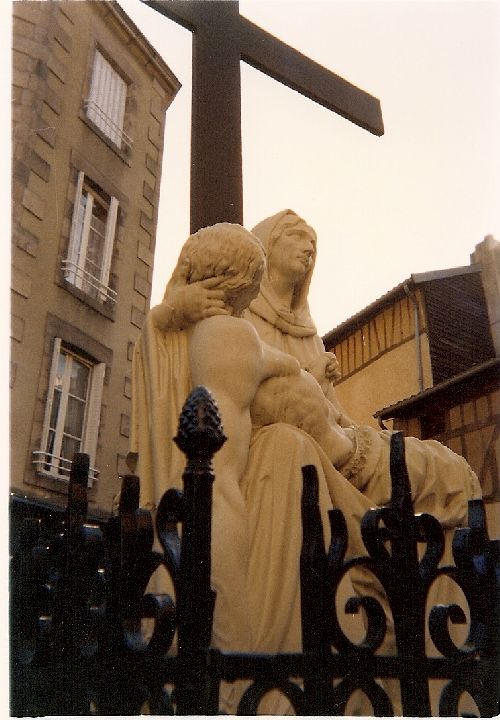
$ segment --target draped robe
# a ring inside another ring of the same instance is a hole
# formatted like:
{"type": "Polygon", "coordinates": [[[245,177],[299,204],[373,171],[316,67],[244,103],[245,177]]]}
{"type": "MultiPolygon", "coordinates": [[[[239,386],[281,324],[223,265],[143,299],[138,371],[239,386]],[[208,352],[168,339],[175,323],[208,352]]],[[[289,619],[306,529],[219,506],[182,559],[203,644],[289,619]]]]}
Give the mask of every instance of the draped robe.
{"type": "MultiPolygon", "coordinates": [[[[301,467],[311,464],[317,468],[319,479],[319,501],[326,546],[329,540],[327,513],[332,507],[339,508],[345,516],[349,533],[348,557],[366,554],[360,533],[360,520],[369,508],[388,502],[390,494],[388,459],[390,433],[356,426],[361,448],[361,460],[345,477],[335,468],[315,440],[296,427],[280,422],[253,430],[247,466],[238,489],[244,500],[245,513],[240,506],[217,512],[222,503],[216,478],[214,488],[212,580],[220,598],[216,605],[212,643],[224,650],[266,652],[293,652],[301,650],[299,561],[302,536],[300,507],[302,487],[301,467]],[[237,578],[227,571],[235,549],[227,539],[233,533],[243,533],[249,550],[237,578]],[[238,622],[230,621],[231,607],[238,622]]],[[[138,473],[141,478],[141,503],[154,507],[168,487],[180,487],[184,459],[172,440],[176,433],[179,413],[191,387],[188,357],[188,333],[184,330],[160,330],[148,315],[135,349],[133,367],[133,403],[130,451],[138,454],[138,473]]],[[[447,527],[453,528],[466,522],[467,499],[481,496],[477,480],[465,461],[438,443],[407,438],[405,442],[408,467],[416,510],[431,512],[447,527]]],[[[325,351],[310,317],[307,296],[313,264],[300,290],[294,310],[283,308],[274,294],[268,277],[264,278],[259,295],[245,314],[264,341],[296,357],[305,367],[325,351]]],[[[263,241],[269,255],[272,230],[283,215],[292,211],[284,211],[260,224],[252,231],[263,241]]],[[[346,594],[371,594],[372,580],[358,574],[346,594]]],[[[283,714],[289,709],[285,699],[273,698],[265,708],[268,713],[283,714]]],[[[228,711],[235,711],[238,688],[224,690],[223,707],[228,711]]],[[[386,650],[393,649],[390,622],[386,650]]],[[[330,387],[326,395],[335,404],[335,393],[330,387]]]]}

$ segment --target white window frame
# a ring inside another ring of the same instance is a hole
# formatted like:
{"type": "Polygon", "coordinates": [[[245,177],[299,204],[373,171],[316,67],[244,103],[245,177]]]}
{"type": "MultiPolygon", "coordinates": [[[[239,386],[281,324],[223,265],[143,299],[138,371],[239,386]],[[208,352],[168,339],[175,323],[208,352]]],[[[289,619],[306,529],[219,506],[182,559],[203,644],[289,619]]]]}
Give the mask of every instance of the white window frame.
{"type": "Polygon", "coordinates": [[[91,230],[91,222],[93,206],[95,201],[92,191],[84,187],[85,175],[84,171],[79,171],[78,176],[67,257],[63,260],[62,267],[66,281],[84,291],[87,287],[93,291],[88,294],[93,296],[94,290],[99,301],[103,302],[110,301],[116,303],[116,292],[108,286],[118,213],[119,200],[111,195],[107,214],[102,261],[99,276],[95,276],[86,270],[88,243],[91,230]],[[87,200],[83,219],[81,215],[81,199],[85,192],[87,200]]]}
{"type": "MultiPolygon", "coordinates": [[[[88,454],[90,458],[89,487],[98,479],[99,471],[96,467],[96,457],[103,385],[106,363],[92,363],[71,350],[65,347],[61,338],[54,338],[54,342],[42,433],[40,445],[40,449],[33,452],[33,464],[37,472],[42,475],[68,482],[72,462],[56,453],[49,453],[48,448],[50,425],[56,380],[60,354],[65,354],[89,366],[90,372],[87,389],[86,403],[81,442],[79,451],[88,454]]],[[[57,424],[60,429],[64,423],[59,420],[62,412],[65,417],[68,394],[68,387],[63,386],[57,424]]],[[[61,446],[62,439],[56,435],[55,451],[61,446]]]]}
{"type": "Polygon", "coordinates": [[[87,116],[101,131],[107,137],[120,149],[132,149],[132,140],[124,130],[125,109],[128,87],[127,83],[100,51],[96,48],[94,57],[90,90],[89,96],[84,102],[84,106],[87,116]]]}

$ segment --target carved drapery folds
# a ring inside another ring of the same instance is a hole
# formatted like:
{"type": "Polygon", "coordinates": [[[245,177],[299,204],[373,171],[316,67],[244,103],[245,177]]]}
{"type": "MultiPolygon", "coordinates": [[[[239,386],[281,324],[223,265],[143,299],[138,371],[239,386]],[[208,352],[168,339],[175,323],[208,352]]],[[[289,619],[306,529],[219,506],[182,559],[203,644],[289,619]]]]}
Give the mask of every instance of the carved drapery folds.
{"type": "Polygon", "coordinates": [[[273,688],[287,695],[297,714],[342,715],[353,691],[360,688],[371,701],[374,715],[391,715],[395,711],[384,678],[399,678],[403,711],[406,716],[430,715],[429,679],[441,678],[444,682],[439,701],[439,715],[459,715],[459,700],[464,692],[471,694],[482,717],[498,714],[498,650],[499,624],[498,543],[488,540],[481,500],[469,503],[469,527],[456,531],[453,544],[454,566],[439,567],[444,545],[443,530],[433,516],[413,514],[401,435],[394,434],[391,451],[392,500],[389,506],[369,511],[362,520],[362,534],[367,556],[346,561],[347,525],[339,510],[330,511],[331,544],[325,553],[317,494],[317,478],[314,466],[303,467],[304,489],[302,503],[303,545],[300,559],[303,653],[264,655],[224,653],[209,647],[215,593],[210,588],[211,507],[213,474],[210,460],[225,441],[215,403],[205,388],[196,388],[185,403],[175,441],[187,457],[183,491],[167,490],[156,512],[156,532],[161,551],[154,548],[154,521],[150,512],[139,507],[139,477],[124,476],[118,515],[109,519],[103,528],[86,523],[88,456],[78,455],[73,462],[67,510],[59,532],[45,529],[40,521],[27,519],[12,559],[11,602],[11,713],[16,716],[65,714],[132,715],[148,712],[155,714],[215,714],[218,710],[218,689],[221,680],[249,679],[238,708],[240,714],[256,714],[260,699],[273,688]],[[360,568],[376,579],[391,609],[397,653],[383,656],[379,650],[387,631],[386,616],[377,594],[349,598],[344,613],[364,613],[365,638],[355,643],[343,630],[337,598],[343,576],[360,568]],[[444,574],[462,589],[470,619],[458,605],[438,605],[426,612],[426,599],[431,585],[444,574]],[[172,595],[146,591],[152,574],[166,571],[172,580],[172,595]],[[467,622],[467,640],[457,645],[449,626],[467,622]],[[440,655],[428,658],[425,651],[426,627],[440,655]]]}

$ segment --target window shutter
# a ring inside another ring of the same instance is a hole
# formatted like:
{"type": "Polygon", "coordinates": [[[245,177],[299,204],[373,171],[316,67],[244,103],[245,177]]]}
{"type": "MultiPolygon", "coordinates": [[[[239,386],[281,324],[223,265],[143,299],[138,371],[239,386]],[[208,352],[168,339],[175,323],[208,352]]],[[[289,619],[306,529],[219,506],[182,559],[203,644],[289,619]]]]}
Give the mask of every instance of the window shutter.
{"type": "Polygon", "coordinates": [[[46,452],[48,439],[50,420],[51,416],[55,382],[61,346],[61,338],[54,338],[51,365],[47,390],[47,395],[41,441],[40,447],[42,451],[46,452]]]}
{"type": "Polygon", "coordinates": [[[76,271],[78,264],[79,251],[81,242],[82,226],[80,215],[80,207],[84,178],[84,171],[78,171],[77,182],[72,219],[69,244],[67,257],[70,264],[66,275],[66,279],[73,284],[75,284],[76,278],[76,271]]]}
{"type": "Polygon", "coordinates": [[[75,286],[82,288],[86,277],[85,272],[86,266],[87,253],[94,200],[92,194],[87,192],[86,197],[85,213],[84,215],[77,260],[78,270],[75,286]]]}
{"type": "MultiPolygon", "coordinates": [[[[104,377],[106,367],[105,363],[99,363],[92,368],[92,375],[88,402],[86,424],[84,439],[82,446],[82,452],[87,453],[90,457],[90,467],[95,468],[97,445],[98,441],[101,405],[104,377]]],[[[92,483],[93,476],[91,475],[89,479],[89,484],[92,483]]]]}
{"type": "Polygon", "coordinates": [[[87,111],[88,116],[101,130],[105,131],[105,124],[103,114],[98,110],[102,107],[101,103],[105,92],[104,83],[104,57],[96,50],[94,58],[90,95],[90,104],[87,111]]]}
{"type": "Polygon", "coordinates": [[[108,129],[109,138],[121,148],[121,132],[123,125],[125,111],[126,89],[126,84],[111,66],[108,65],[106,82],[107,88],[107,92],[105,98],[103,98],[104,104],[104,111],[107,116],[112,122],[108,129]]]}
{"type": "Polygon", "coordinates": [[[106,136],[110,139],[120,148],[125,112],[127,86],[125,82],[98,50],[96,50],[94,61],[90,95],[90,104],[87,111],[88,116],[106,136]]]}
{"type": "MultiPolygon", "coordinates": [[[[119,201],[115,197],[111,197],[106,224],[104,249],[103,256],[101,274],[100,280],[104,286],[108,286],[111,262],[113,250],[119,201]]],[[[100,299],[104,302],[107,298],[107,294],[106,290],[100,290],[100,299]]]]}

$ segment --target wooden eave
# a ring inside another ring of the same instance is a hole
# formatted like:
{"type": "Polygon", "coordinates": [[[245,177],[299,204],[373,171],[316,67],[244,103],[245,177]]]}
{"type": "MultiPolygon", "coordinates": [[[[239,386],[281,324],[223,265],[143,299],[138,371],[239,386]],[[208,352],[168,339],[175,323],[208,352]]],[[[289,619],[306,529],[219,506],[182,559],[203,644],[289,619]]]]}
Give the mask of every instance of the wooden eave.
{"type": "Polygon", "coordinates": [[[373,416],[380,420],[399,418],[416,417],[430,404],[438,403],[449,406],[468,401],[475,396],[481,395],[485,392],[499,387],[500,375],[500,357],[496,357],[476,365],[459,374],[421,392],[375,412],[373,416]]]}
{"type": "Polygon", "coordinates": [[[370,320],[386,308],[406,296],[424,283],[456,276],[481,272],[481,266],[477,264],[423,273],[415,273],[361,310],[324,335],[323,340],[326,347],[333,347],[361,328],[370,320]]]}

